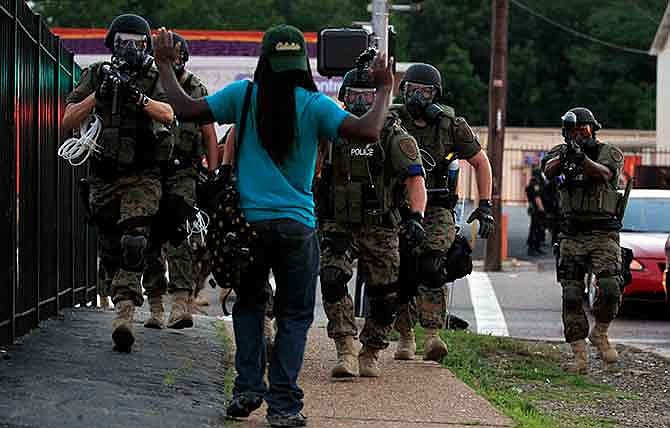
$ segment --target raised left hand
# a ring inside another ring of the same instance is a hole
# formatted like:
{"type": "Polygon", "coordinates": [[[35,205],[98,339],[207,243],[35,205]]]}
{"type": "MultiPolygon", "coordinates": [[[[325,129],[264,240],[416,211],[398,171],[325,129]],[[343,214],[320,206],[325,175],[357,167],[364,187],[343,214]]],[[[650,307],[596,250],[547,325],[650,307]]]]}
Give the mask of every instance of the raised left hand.
{"type": "Polygon", "coordinates": [[[172,32],[167,30],[163,27],[161,27],[156,35],[153,36],[154,58],[157,63],[168,64],[172,65],[175,61],[179,53],[180,46],[174,46],[172,32]]]}

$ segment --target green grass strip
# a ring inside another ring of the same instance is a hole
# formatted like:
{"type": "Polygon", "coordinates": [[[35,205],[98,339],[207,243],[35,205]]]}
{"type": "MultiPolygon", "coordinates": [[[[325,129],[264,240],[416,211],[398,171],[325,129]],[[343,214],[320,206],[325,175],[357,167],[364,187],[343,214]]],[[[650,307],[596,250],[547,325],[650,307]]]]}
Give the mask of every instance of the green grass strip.
{"type": "MultiPolygon", "coordinates": [[[[516,422],[518,428],[605,428],[617,426],[614,420],[583,416],[568,412],[552,413],[545,412],[539,404],[543,402],[560,401],[564,403],[578,403],[584,400],[617,400],[638,398],[621,394],[608,385],[594,384],[583,376],[571,373],[561,367],[562,355],[557,345],[480,335],[465,331],[445,331],[440,334],[449,346],[449,355],[443,359],[442,364],[451,370],[455,375],[516,422]]],[[[416,328],[418,353],[422,353],[423,333],[421,328],[416,328]]]]}

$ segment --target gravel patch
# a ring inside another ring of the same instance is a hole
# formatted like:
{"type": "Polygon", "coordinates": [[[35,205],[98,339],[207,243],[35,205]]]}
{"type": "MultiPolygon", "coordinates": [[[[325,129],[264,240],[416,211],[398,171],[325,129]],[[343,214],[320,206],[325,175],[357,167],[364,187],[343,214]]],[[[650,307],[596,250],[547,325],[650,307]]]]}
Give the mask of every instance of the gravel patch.
{"type": "MultiPolygon", "coordinates": [[[[535,403],[543,410],[556,415],[568,413],[589,417],[603,418],[616,422],[615,426],[623,428],[670,428],[670,361],[655,354],[625,345],[617,345],[616,348],[619,353],[619,362],[605,369],[594,347],[589,347],[589,378],[593,384],[609,385],[617,391],[609,397],[603,397],[602,393],[589,397],[590,394],[567,401],[547,400],[535,403]]],[[[571,352],[568,344],[561,344],[559,347],[567,362],[571,359],[571,352]]]]}

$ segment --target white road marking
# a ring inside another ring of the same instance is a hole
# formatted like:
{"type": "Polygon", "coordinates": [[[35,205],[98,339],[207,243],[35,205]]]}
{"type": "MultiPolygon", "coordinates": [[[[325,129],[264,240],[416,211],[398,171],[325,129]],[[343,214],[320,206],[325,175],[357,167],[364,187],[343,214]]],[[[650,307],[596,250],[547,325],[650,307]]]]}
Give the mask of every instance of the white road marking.
{"type": "Polygon", "coordinates": [[[476,320],[477,333],[482,334],[490,334],[496,336],[509,336],[509,332],[507,326],[503,313],[490,280],[487,274],[483,272],[472,272],[467,278],[468,286],[476,320]]]}

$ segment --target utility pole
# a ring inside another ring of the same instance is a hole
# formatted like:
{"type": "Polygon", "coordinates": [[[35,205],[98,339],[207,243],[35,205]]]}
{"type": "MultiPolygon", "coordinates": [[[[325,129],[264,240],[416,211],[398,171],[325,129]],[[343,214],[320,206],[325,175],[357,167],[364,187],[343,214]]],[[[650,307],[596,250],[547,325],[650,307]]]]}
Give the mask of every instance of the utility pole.
{"type": "Polygon", "coordinates": [[[413,0],[408,4],[391,4],[391,0],[373,0],[368,6],[368,11],[371,12],[371,23],[377,48],[380,53],[388,54],[388,43],[389,15],[391,11],[397,12],[414,13],[420,13],[423,8],[422,0],[413,0]]]}
{"type": "Polygon", "coordinates": [[[508,18],[509,4],[508,0],[492,0],[491,37],[491,69],[489,86],[488,148],[487,150],[491,163],[493,175],[493,190],[492,195],[493,215],[496,221],[495,232],[489,237],[486,247],[485,270],[490,271],[500,271],[502,267],[502,203],[503,161],[507,92],[507,58],[508,36],[508,18]]]}
{"type": "Polygon", "coordinates": [[[387,54],[388,52],[388,37],[389,15],[389,7],[388,0],[373,0],[371,4],[371,22],[374,35],[376,42],[377,48],[380,53],[387,54]]]}

